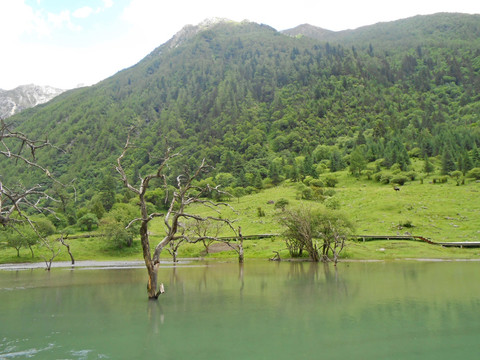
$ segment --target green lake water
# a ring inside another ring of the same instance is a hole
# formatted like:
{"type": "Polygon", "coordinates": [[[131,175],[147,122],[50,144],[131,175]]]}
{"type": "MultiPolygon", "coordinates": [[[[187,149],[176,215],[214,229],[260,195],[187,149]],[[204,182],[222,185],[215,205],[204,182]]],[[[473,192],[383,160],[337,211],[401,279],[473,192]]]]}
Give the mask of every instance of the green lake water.
{"type": "Polygon", "coordinates": [[[173,266],[166,264],[160,269],[160,278],[167,292],[156,302],[146,300],[146,270],[140,269],[55,268],[49,273],[41,269],[0,271],[0,359],[304,359],[477,359],[480,352],[480,262],[411,262],[341,263],[337,266],[307,263],[279,263],[247,261],[242,269],[237,263],[195,262],[173,266]]]}

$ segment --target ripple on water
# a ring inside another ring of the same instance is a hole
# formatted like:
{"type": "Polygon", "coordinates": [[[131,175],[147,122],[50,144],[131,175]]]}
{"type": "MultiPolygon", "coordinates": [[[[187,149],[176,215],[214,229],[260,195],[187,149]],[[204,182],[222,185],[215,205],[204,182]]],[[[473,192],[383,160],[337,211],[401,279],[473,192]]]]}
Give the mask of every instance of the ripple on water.
{"type": "Polygon", "coordinates": [[[71,350],[64,354],[60,354],[62,351],[61,346],[57,346],[53,343],[49,343],[47,346],[40,348],[33,347],[24,349],[21,347],[28,347],[28,343],[29,339],[22,339],[10,340],[6,338],[2,338],[0,344],[0,360],[15,359],[37,358],[38,357],[45,358],[46,353],[50,353],[53,359],[59,356],[63,359],[79,360],[98,359],[107,359],[110,357],[104,354],[97,353],[93,350],[89,349],[77,350],[71,350]]]}
{"type": "Polygon", "coordinates": [[[19,340],[7,340],[5,337],[0,345],[0,360],[8,359],[23,358],[33,358],[39,353],[53,349],[54,344],[48,344],[46,347],[38,349],[36,348],[29,348],[23,350],[19,348],[22,342],[27,341],[29,339],[19,340]]]}

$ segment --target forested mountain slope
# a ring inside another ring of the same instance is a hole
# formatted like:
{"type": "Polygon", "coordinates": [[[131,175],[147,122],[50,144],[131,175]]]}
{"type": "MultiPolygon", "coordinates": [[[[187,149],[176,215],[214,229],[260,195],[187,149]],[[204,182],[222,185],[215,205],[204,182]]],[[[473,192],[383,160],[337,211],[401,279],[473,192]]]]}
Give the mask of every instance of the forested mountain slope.
{"type": "Polygon", "coordinates": [[[353,30],[347,30],[335,32],[308,25],[301,25],[295,28],[283,31],[283,33],[293,36],[302,35],[326,42],[334,42],[366,49],[371,45],[382,50],[395,50],[413,48],[417,46],[430,46],[451,47],[468,46],[471,41],[475,42],[480,37],[480,23],[478,15],[470,15],[455,13],[439,13],[434,15],[420,15],[405,19],[363,27],[353,30]]]}
{"type": "MultiPolygon", "coordinates": [[[[369,161],[384,159],[382,166],[399,165],[403,170],[409,167],[409,156],[449,156],[452,169],[472,166],[480,139],[479,123],[480,103],[480,16],[453,14],[440,14],[381,24],[342,33],[329,33],[321,40],[305,36],[287,36],[267,26],[247,22],[235,23],[227,21],[203,27],[188,27],[137,64],[91,87],[68,91],[46,104],[23,112],[9,119],[21,130],[35,137],[47,136],[67,153],[50,149],[42,159],[64,182],[76,178],[79,194],[98,189],[106,173],[112,173],[116,157],[121,153],[129,127],[133,125],[137,128],[136,148],[126,165],[132,176],[149,170],[157,164],[168,145],[185,155],[175,161],[191,167],[203,157],[215,167],[213,174],[222,173],[225,185],[244,186],[253,185],[268,177],[275,183],[284,178],[295,178],[316,172],[323,165],[334,171],[346,165],[355,150],[369,161]]],[[[12,173],[11,165],[0,164],[1,174],[12,173]]]]}

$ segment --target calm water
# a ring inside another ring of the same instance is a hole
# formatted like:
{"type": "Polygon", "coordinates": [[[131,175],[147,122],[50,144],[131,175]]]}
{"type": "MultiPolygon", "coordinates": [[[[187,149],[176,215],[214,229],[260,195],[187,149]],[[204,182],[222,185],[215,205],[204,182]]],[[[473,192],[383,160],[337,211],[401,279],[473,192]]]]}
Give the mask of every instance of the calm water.
{"type": "Polygon", "coordinates": [[[342,263],[337,267],[306,263],[247,262],[242,269],[235,263],[193,263],[172,268],[167,265],[161,269],[161,277],[167,291],[157,303],[146,300],[146,271],[142,269],[99,270],[95,269],[55,269],[48,273],[41,269],[16,271],[0,271],[0,359],[237,359],[476,359],[480,350],[480,262],[443,262],[342,263]]]}

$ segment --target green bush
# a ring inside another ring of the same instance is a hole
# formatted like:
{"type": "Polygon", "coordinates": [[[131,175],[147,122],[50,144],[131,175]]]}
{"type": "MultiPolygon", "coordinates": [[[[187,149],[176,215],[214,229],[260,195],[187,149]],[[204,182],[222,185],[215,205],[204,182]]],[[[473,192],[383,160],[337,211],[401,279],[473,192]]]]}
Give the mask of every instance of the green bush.
{"type": "Polygon", "coordinates": [[[407,220],[403,221],[400,221],[398,227],[399,229],[406,228],[413,228],[414,226],[411,220],[407,220]]]}
{"type": "Polygon", "coordinates": [[[381,172],[377,172],[379,173],[375,173],[373,176],[374,181],[379,182],[380,182],[383,175],[383,173],[381,172]]]}
{"type": "Polygon", "coordinates": [[[406,176],[399,174],[391,178],[390,182],[394,184],[403,185],[408,181],[408,178],[406,176]]]}
{"type": "Polygon", "coordinates": [[[54,225],[48,218],[42,216],[40,217],[36,217],[32,218],[32,219],[37,230],[40,235],[44,237],[54,234],[56,231],[56,229],[54,225]]]}
{"type": "Polygon", "coordinates": [[[264,210],[260,207],[258,207],[257,210],[257,216],[260,217],[265,217],[265,215],[266,215],[264,210]]]}
{"type": "Polygon", "coordinates": [[[375,173],[373,176],[374,180],[382,184],[389,184],[394,176],[391,172],[381,171],[382,172],[375,173]]]}
{"type": "Polygon", "coordinates": [[[93,228],[98,226],[99,222],[99,221],[96,215],[92,213],[88,213],[84,215],[78,220],[78,226],[83,230],[91,231],[93,228]]]}
{"type": "Polygon", "coordinates": [[[324,195],[329,197],[333,197],[336,193],[336,191],[334,189],[330,188],[331,189],[326,189],[323,194],[324,195]]]}
{"type": "Polygon", "coordinates": [[[58,213],[56,214],[49,214],[47,217],[51,222],[57,229],[62,229],[68,226],[69,224],[69,222],[67,218],[64,214],[58,213]]]}
{"type": "Polygon", "coordinates": [[[333,197],[327,197],[327,198],[324,203],[327,208],[332,210],[336,210],[340,209],[340,202],[337,198],[333,197]]]}
{"type": "Polygon", "coordinates": [[[256,193],[258,192],[257,188],[256,188],[252,186],[247,186],[245,189],[245,194],[249,195],[252,194],[256,193]]]}
{"type": "Polygon", "coordinates": [[[314,198],[314,193],[313,189],[309,187],[306,187],[302,190],[301,195],[301,199],[306,200],[313,200],[314,198]]]}
{"type": "Polygon", "coordinates": [[[278,209],[284,210],[287,205],[289,205],[289,201],[288,200],[284,198],[280,198],[280,199],[276,201],[274,206],[277,210],[278,209]]]}
{"type": "Polygon", "coordinates": [[[448,176],[442,176],[440,177],[434,177],[432,180],[433,184],[443,184],[448,182],[448,176]]]}
{"type": "Polygon", "coordinates": [[[320,188],[325,186],[324,182],[322,180],[318,179],[312,179],[310,182],[310,186],[317,187],[319,187],[320,188]]]}
{"type": "Polygon", "coordinates": [[[410,171],[405,174],[410,180],[410,181],[414,181],[417,178],[418,174],[414,171],[410,171]]]}
{"type": "Polygon", "coordinates": [[[335,176],[331,175],[328,175],[323,178],[323,181],[326,187],[332,187],[332,188],[336,186],[337,183],[338,185],[338,180],[335,176]]]}
{"type": "Polygon", "coordinates": [[[480,168],[478,167],[472,169],[467,173],[467,177],[472,178],[474,178],[476,180],[480,180],[480,168]]]}
{"type": "Polygon", "coordinates": [[[133,243],[133,233],[127,229],[121,223],[117,222],[112,218],[102,220],[101,230],[105,235],[106,239],[112,244],[114,248],[121,249],[125,247],[131,247],[133,243]]]}

